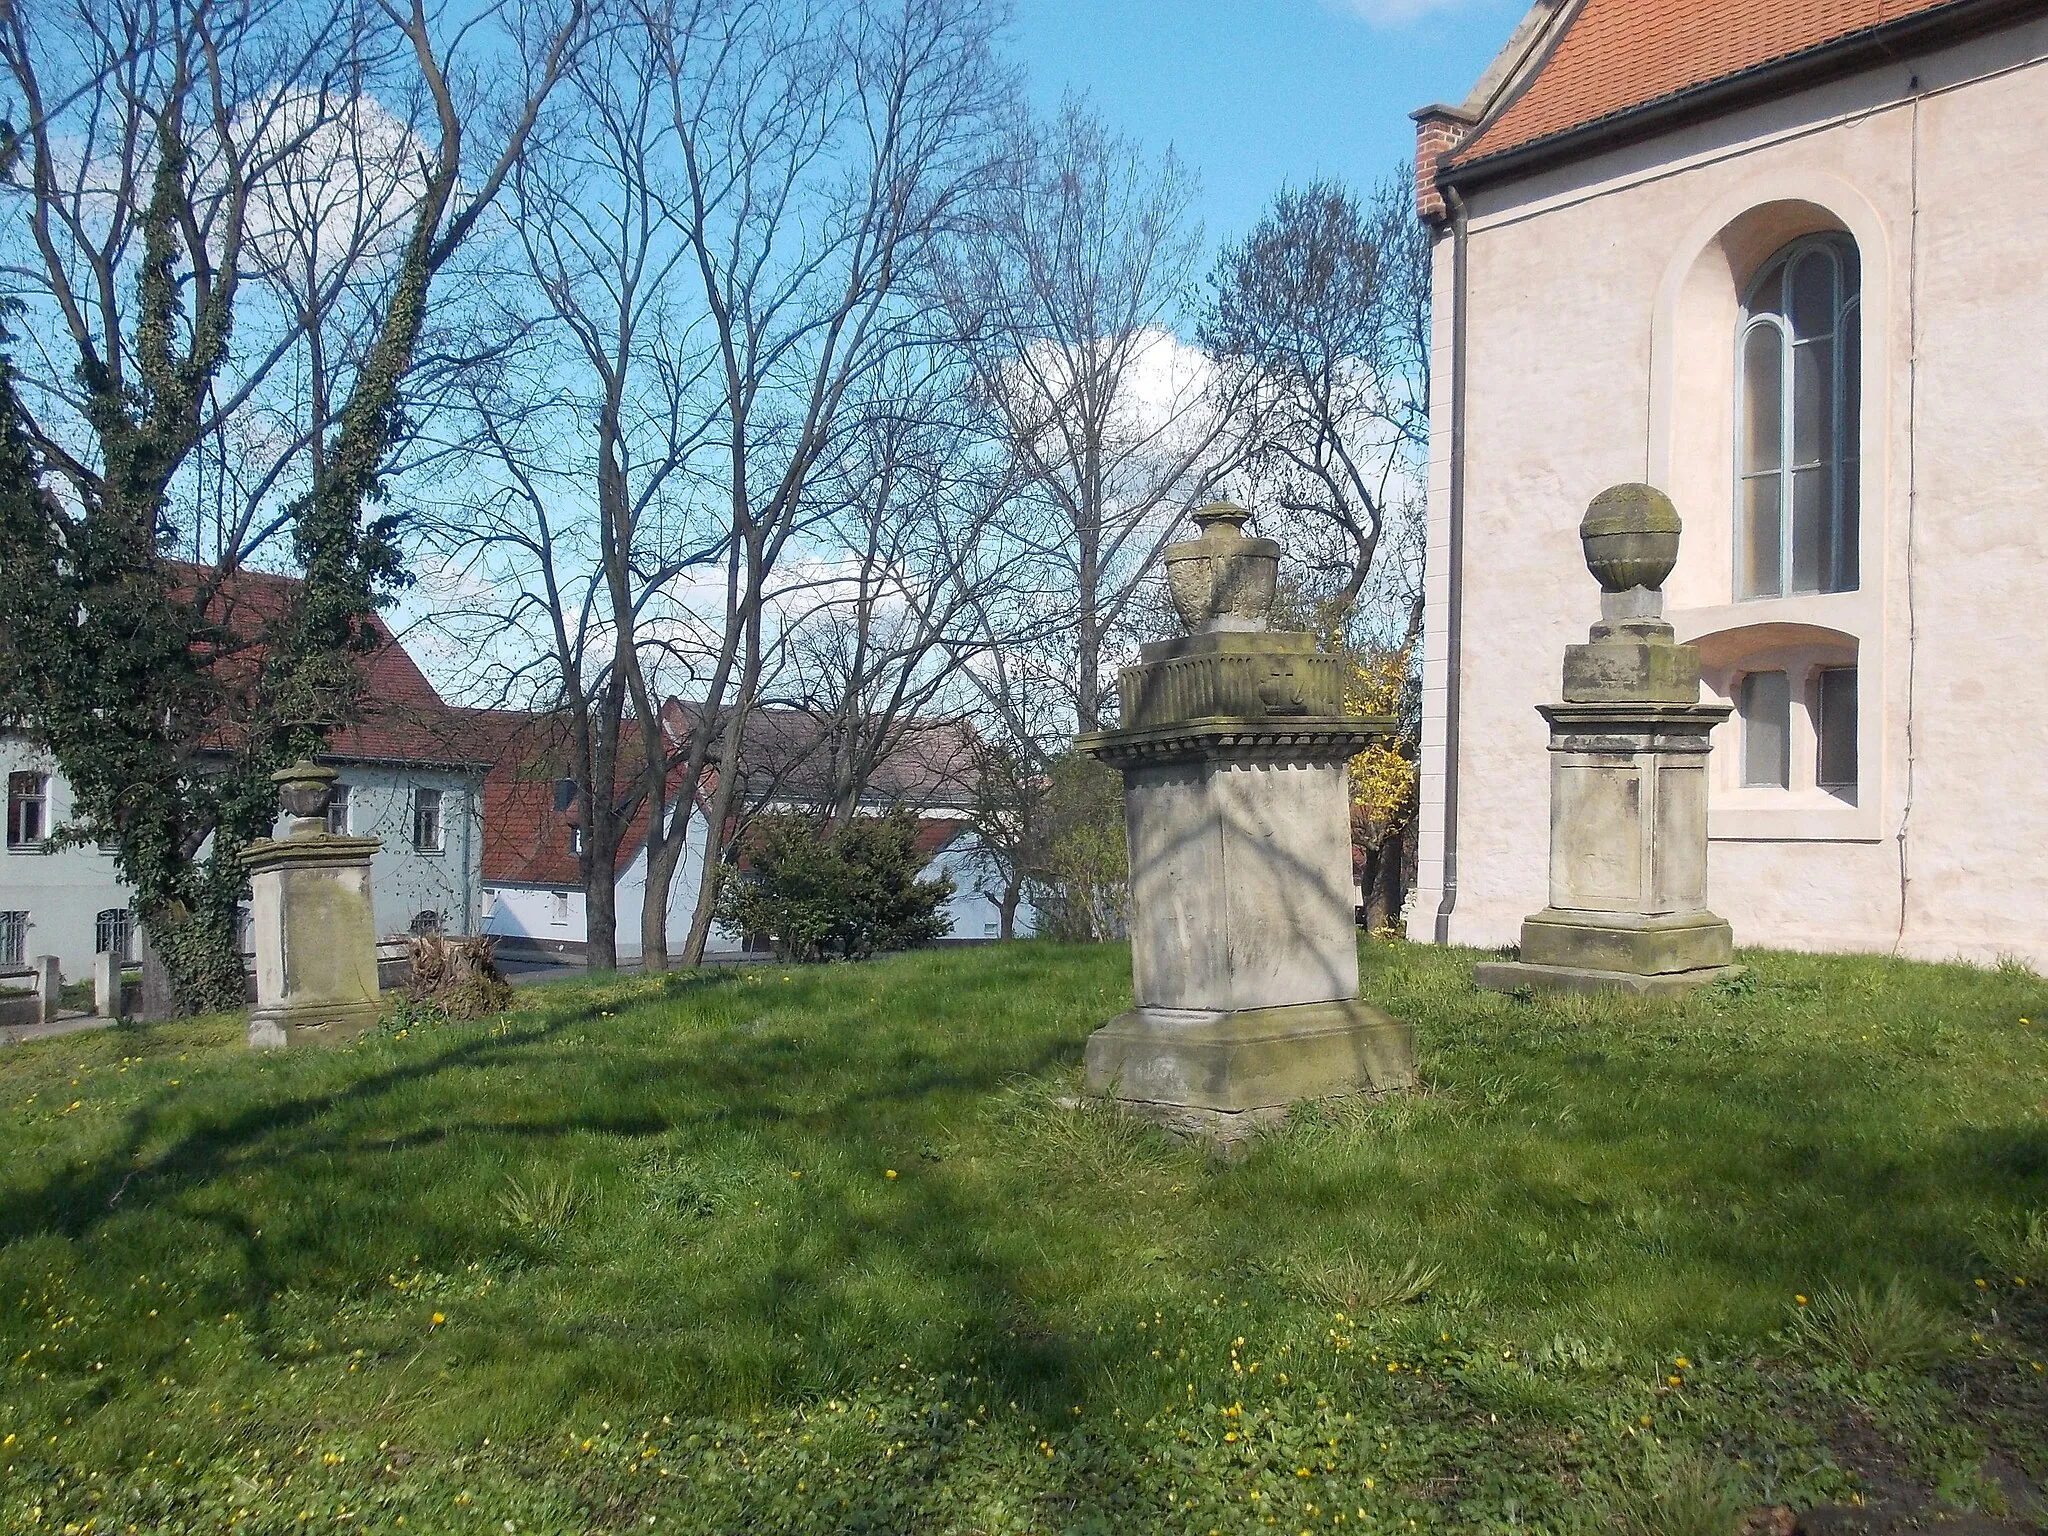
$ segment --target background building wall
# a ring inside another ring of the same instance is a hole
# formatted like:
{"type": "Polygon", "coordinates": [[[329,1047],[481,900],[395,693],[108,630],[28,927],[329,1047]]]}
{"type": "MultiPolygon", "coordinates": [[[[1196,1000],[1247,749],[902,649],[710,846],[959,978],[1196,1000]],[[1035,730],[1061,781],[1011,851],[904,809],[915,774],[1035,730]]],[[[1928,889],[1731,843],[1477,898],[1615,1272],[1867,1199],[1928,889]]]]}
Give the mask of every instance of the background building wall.
{"type": "MultiPolygon", "coordinates": [[[[57,954],[67,982],[91,978],[98,915],[102,910],[128,907],[128,894],[118,878],[113,857],[91,846],[65,848],[48,853],[9,849],[0,844],[0,911],[28,911],[29,923],[23,946],[24,961],[42,954],[57,954]]],[[[6,775],[20,770],[44,773],[49,779],[46,831],[63,825],[73,811],[69,789],[51,757],[17,734],[0,731],[0,791],[5,789],[6,775]]]]}
{"type": "Polygon", "coordinates": [[[380,839],[383,847],[372,857],[371,878],[378,934],[405,933],[421,911],[439,912],[444,932],[476,933],[482,887],[482,841],[479,816],[480,779],[457,770],[338,761],[339,782],[350,787],[350,834],[380,839]],[[442,798],[443,848],[438,852],[419,851],[413,845],[413,800],[416,789],[440,790],[442,798]]]}
{"type": "MultiPolygon", "coordinates": [[[[1562,647],[1581,639],[1598,606],[1575,536],[1587,500],[1610,483],[1644,478],[1671,488],[1687,525],[1680,563],[1666,591],[1682,638],[1719,635],[1774,619],[1824,627],[1860,646],[1863,783],[1853,812],[1810,805],[1770,830],[1733,791],[1734,725],[1719,732],[1709,896],[1744,942],[1989,959],[2011,953],[2048,965],[2048,874],[2031,852],[2048,836],[2048,804],[2031,783],[2048,735],[2048,641],[2036,619],[2048,551],[2042,504],[2048,464],[2048,200],[2021,194],[2048,161],[2048,21],[2038,21],[1471,196],[1458,899],[1450,939],[1489,946],[1516,942],[1521,918],[1544,904],[1548,841],[1547,732],[1534,707],[1557,696],[1562,647]],[[1730,597],[1732,371],[1733,333],[1683,297],[1707,247],[1745,209],[1810,202],[1855,236],[1863,261],[1862,575],[1859,592],[1737,604],[1730,597]]],[[[1449,240],[1439,241],[1422,811],[1425,836],[1411,934],[1431,936],[1442,856],[1443,622],[1448,506],[1449,240]]]]}

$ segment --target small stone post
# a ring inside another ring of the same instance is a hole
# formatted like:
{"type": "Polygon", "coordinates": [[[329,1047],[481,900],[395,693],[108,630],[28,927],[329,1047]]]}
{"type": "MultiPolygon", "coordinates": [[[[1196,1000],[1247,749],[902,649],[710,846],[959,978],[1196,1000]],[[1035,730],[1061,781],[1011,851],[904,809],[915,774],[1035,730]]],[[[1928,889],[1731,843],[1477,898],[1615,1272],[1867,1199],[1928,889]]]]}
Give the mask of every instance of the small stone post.
{"type": "Polygon", "coordinates": [[[381,845],[377,839],[332,836],[325,831],[325,813],[336,771],[302,761],[273,775],[283,807],[293,816],[287,838],[253,841],[241,855],[251,874],[251,931],[256,957],[257,1002],[249,1021],[249,1045],[257,1049],[349,1039],[375,1023],[379,1011],[370,859],[381,845]]]}
{"type": "Polygon", "coordinates": [[[1729,706],[1699,703],[1700,656],[1663,621],[1661,585],[1676,562],[1681,524],[1671,500],[1649,485],[1614,486],[1593,500],[1580,527],[1586,565],[1602,586],[1601,615],[1585,644],[1566,647],[1561,703],[1538,708],[1550,725],[1551,803],[1549,905],[1523,922],[1519,961],[1480,963],[1474,978],[1483,989],[1616,990],[1642,995],[1671,995],[1735,972],[1730,924],[1707,909],[1707,767],[1711,730],[1730,714],[1729,706]]]}
{"type": "Polygon", "coordinates": [[[1346,766],[1352,755],[1391,732],[1392,720],[1343,715],[1341,659],[1317,652],[1310,634],[1267,629],[1280,552],[1276,542],[1244,537],[1245,509],[1220,502],[1194,514],[1203,535],[1165,551],[1169,587],[1190,635],[1143,646],[1141,661],[1120,674],[1121,727],[1081,736],[1077,747],[1124,773],[1135,1007],[1093,1033],[1086,1046],[1087,1086],[1177,1130],[1230,1142],[1299,1101],[1397,1089],[1415,1081],[1412,1029],[1360,1000],[1346,766]]]}
{"type": "Polygon", "coordinates": [[[101,951],[94,956],[94,1011],[98,1016],[117,1020],[123,1016],[123,977],[121,956],[113,951],[101,951]]]}
{"type": "Polygon", "coordinates": [[[47,1024],[57,1021],[61,1004],[62,975],[60,957],[53,955],[35,956],[32,962],[35,978],[38,1022],[47,1024]]]}

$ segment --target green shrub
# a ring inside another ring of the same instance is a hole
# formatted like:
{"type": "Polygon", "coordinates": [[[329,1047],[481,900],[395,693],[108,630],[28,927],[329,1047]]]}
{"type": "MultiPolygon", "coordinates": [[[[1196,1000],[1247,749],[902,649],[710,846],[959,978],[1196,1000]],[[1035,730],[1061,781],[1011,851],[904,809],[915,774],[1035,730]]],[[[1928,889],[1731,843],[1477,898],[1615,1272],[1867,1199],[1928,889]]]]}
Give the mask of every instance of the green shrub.
{"type": "Polygon", "coordinates": [[[1049,835],[1042,868],[1035,871],[1031,881],[1038,936],[1073,942],[1118,941],[1126,936],[1128,863],[1121,774],[1076,752],[1053,759],[1048,769],[1049,835]]]}
{"type": "Polygon", "coordinates": [[[920,881],[915,818],[899,808],[881,816],[854,816],[828,831],[819,817],[797,814],[772,815],[757,821],[749,840],[752,868],[747,874],[727,877],[715,908],[720,921],[737,932],[771,934],[778,956],[798,961],[863,958],[880,951],[911,948],[944,935],[950,923],[942,909],[955,891],[950,878],[920,881]]]}

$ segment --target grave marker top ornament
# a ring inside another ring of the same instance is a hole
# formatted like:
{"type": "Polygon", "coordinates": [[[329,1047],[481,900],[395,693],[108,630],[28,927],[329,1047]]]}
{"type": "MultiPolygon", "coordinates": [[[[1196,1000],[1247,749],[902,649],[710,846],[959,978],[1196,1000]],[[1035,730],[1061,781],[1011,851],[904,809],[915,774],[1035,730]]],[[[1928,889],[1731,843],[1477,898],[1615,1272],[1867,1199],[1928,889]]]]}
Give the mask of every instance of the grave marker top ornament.
{"type": "Polygon", "coordinates": [[[1167,581],[1187,635],[1148,644],[1118,679],[1122,725],[1080,737],[1078,748],[1124,773],[1135,1007],[1091,1035],[1086,1051],[1089,1088],[1180,1131],[1231,1142],[1300,1101],[1405,1087],[1415,1080],[1411,1029],[1360,1000],[1346,766],[1351,756],[1392,732],[1392,719],[1344,715],[1342,659],[1316,650],[1312,635],[1268,628],[1281,550],[1273,540],[1244,536],[1245,509],[1219,502],[1194,514],[1202,535],[1165,551],[1167,581]]]}

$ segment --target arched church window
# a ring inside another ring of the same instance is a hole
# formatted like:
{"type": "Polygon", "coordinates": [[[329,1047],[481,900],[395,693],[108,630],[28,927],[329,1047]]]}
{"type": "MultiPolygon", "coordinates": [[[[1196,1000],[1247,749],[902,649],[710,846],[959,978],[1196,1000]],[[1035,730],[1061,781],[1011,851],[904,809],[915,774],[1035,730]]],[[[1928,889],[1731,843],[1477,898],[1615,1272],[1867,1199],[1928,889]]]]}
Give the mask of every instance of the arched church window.
{"type": "Polygon", "coordinates": [[[1846,235],[1826,234],[1799,239],[1771,257],[1746,294],[1737,346],[1737,546],[1735,559],[1737,595],[1746,599],[1857,588],[1860,403],[1860,269],[1855,245],[1846,235]]]}

